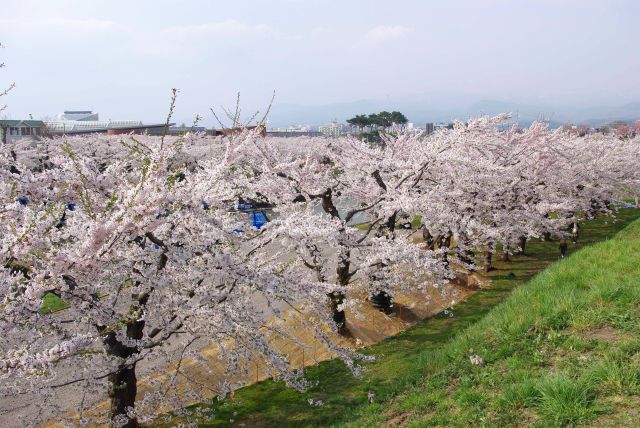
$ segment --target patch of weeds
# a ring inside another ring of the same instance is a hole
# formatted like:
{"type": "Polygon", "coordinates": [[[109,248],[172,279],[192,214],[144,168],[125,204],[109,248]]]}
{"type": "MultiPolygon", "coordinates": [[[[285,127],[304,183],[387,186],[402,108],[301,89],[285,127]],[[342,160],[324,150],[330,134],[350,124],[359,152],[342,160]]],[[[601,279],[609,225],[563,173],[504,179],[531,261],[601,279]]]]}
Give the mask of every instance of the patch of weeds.
{"type": "Polygon", "coordinates": [[[473,387],[465,387],[459,389],[454,395],[455,399],[462,408],[471,407],[476,407],[482,404],[486,401],[486,394],[473,387]]]}
{"type": "Polygon", "coordinates": [[[627,311],[623,309],[622,311],[610,313],[607,318],[607,322],[613,327],[617,329],[628,329],[632,328],[637,324],[637,320],[627,311]]]}
{"type": "Polygon", "coordinates": [[[559,375],[543,379],[537,386],[539,397],[537,404],[538,410],[544,418],[555,426],[573,425],[586,422],[594,416],[597,412],[593,405],[593,394],[591,389],[587,384],[563,375],[559,375]]]}
{"type": "Polygon", "coordinates": [[[506,411],[527,407],[532,407],[541,399],[540,391],[536,383],[532,380],[528,380],[523,382],[510,385],[504,390],[497,400],[497,407],[506,411]]]}
{"type": "Polygon", "coordinates": [[[429,393],[425,393],[411,394],[399,404],[399,409],[404,412],[408,410],[415,410],[421,412],[423,412],[435,409],[438,403],[445,399],[447,395],[445,391],[433,391],[429,393]]]}
{"type": "Polygon", "coordinates": [[[569,352],[582,352],[582,353],[590,351],[594,348],[593,344],[589,341],[575,334],[568,334],[565,340],[561,347],[565,350],[569,352]]]}
{"type": "Polygon", "coordinates": [[[597,362],[587,373],[586,377],[592,382],[596,384],[599,391],[616,394],[636,394],[640,393],[640,369],[618,357],[608,356],[597,362]]]}

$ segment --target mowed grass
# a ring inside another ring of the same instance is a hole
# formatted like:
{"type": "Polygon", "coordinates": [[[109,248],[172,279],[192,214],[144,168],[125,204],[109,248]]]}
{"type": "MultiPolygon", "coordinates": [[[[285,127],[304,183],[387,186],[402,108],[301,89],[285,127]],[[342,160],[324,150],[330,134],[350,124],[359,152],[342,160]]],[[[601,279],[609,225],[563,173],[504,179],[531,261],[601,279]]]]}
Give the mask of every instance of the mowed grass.
{"type": "Polygon", "coordinates": [[[197,406],[201,410],[209,410],[212,415],[200,424],[207,427],[230,426],[277,427],[296,426],[502,426],[523,425],[556,426],[585,424],[633,426],[640,416],[640,313],[640,222],[640,209],[620,210],[616,223],[607,218],[585,223],[577,246],[570,243],[570,257],[554,265],[527,283],[536,274],[559,259],[558,243],[533,241],[527,244],[527,255],[514,257],[511,262],[496,262],[497,270],[488,274],[495,281],[491,288],[477,293],[455,307],[452,314],[443,313],[364,351],[376,357],[362,380],[355,379],[340,361],[328,361],[306,369],[306,378],[319,383],[305,393],[298,393],[270,380],[238,390],[234,399],[197,406]],[[471,365],[469,355],[480,355],[487,362],[484,367],[471,365]],[[375,404],[367,404],[367,393],[370,389],[376,393],[375,404]],[[309,406],[308,399],[323,400],[323,406],[309,406]],[[599,244],[580,250],[587,245],[604,240],[599,244]]]}

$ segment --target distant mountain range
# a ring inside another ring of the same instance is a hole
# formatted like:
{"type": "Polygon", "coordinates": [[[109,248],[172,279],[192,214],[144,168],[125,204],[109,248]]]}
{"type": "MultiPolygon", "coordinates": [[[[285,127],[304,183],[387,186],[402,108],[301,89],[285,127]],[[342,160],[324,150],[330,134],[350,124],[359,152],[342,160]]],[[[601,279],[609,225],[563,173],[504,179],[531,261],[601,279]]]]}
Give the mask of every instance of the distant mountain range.
{"type": "Polygon", "coordinates": [[[521,125],[526,125],[535,120],[542,119],[548,121],[553,128],[567,123],[597,127],[615,120],[630,121],[640,120],[640,101],[617,106],[569,107],[561,107],[549,105],[539,105],[491,100],[484,100],[473,102],[462,102],[446,105],[438,100],[425,97],[423,99],[375,100],[366,100],[313,106],[283,103],[274,103],[269,118],[269,127],[280,127],[299,124],[316,126],[336,120],[341,123],[358,114],[367,114],[387,110],[397,110],[403,113],[417,126],[422,127],[428,122],[448,122],[455,119],[463,120],[480,115],[492,115],[510,111],[521,125]]]}

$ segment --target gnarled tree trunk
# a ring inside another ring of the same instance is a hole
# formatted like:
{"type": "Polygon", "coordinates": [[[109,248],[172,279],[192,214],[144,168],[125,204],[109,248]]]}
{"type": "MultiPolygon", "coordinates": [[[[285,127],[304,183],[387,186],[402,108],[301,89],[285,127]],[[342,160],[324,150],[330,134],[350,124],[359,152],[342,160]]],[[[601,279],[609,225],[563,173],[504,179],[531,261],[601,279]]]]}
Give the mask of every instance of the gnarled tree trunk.
{"type": "Polygon", "coordinates": [[[346,333],[346,317],[344,311],[340,306],[344,302],[345,296],[343,293],[337,291],[328,294],[329,299],[330,297],[330,302],[332,314],[332,318],[336,325],[338,329],[338,333],[342,335],[346,333]]]}
{"type": "Polygon", "coordinates": [[[483,268],[484,272],[489,272],[489,271],[493,270],[492,259],[493,252],[492,251],[490,247],[488,246],[485,250],[483,254],[483,268]]]}
{"type": "MultiPolygon", "coordinates": [[[[129,410],[135,408],[135,403],[137,391],[137,387],[136,366],[135,362],[127,363],[126,361],[140,352],[137,348],[124,345],[118,340],[114,331],[108,331],[107,327],[98,328],[103,335],[103,342],[109,355],[113,356],[119,359],[121,363],[116,371],[108,376],[110,384],[109,392],[110,404],[110,413],[111,425],[126,428],[138,428],[139,424],[135,416],[131,417],[128,413],[129,410]]],[[[145,321],[132,321],[127,324],[126,331],[128,339],[138,340],[142,339],[145,321]]]]}
{"type": "Polygon", "coordinates": [[[510,260],[509,248],[507,247],[505,247],[502,252],[501,257],[501,261],[504,262],[509,262],[510,260]]]}
{"type": "Polygon", "coordinates": [[[428,250],[434,250],[435,244],[435,240],[434,238],[426,227],[424,225],[422,233],[423,241],[426,245],[428,250]]]}
{"type": "MultiPolygon", "coordinates": [[[[387,291],[379,290],[370,296],[370,301],[375,308],[387,314],[392,313],[392,305],[393,297],[387,291]]],[[[395,240],[396,236],[395,230],[398,211],[394,211],[387,220],[378,230],[376,234],[377,237],[387,236],[385,237],[390,240],[395,240]]],[[[375,273],[370,276],[371,283],[375,283],[377,280],[375,273]]],[[[383,269],[388,266],[385,264],[380,264],[377,269],[383,269]]]]}
{"type": "Polygon", "coordinates": [[[525,255],[525,250],[527,239],[527,237],[525,236],[521,236],[519,239],[519,247],[518,254],[521,255],[525,255]]]}
{"type": "Polygon", "coordinates": [[[475,261],[475,255],[473,251],[469,248],[468,243],[468,239],[467,235],[463,233],[459,233],[458,237],[458,241],[456,247],[456,252],[459,259],[464,263],[469,265],[469,272],[473,272],[476,270],[475,261]]]}
{"type": "MultiPolygon", "coordinates": [[[[344,290],[347,287],[353,274],[350,271],[350,247],[343,242],[339,242],[340,247],[338,251],[338,265],[336,269],[338,283],[344,290]]],[[[338,333],[342,335],[346,333],[346,317],[344,311],[341,306],[346,296],[343,292],[335,291],[328,294],[330,301],[332,317],[338,328],[338,333]]],[[[339,212],[333,202],[332,189],[328,188],[320,196],[323,210],[333,218],[340,220],[339,212]]],[[[339,233],[346,235],[346,230],[343,226],[339,233]]]]}
{"type": "MultiPolygon", "coordinates": [[[[343,292],[335,291],[329,294],[331,301],[331,305],[333,313],[333,319],[337,325],[339,334],[346,334],[346,317],[343,309],[340,307],[346,297],[343,292]]],[[[350,271],[350,250],[342,247],[339,251],[338,261],[338,265],[336,270],[338,283],[344,290],[348,286],[352,275],[350,271]]]]}
{"type": "Polygon", "coordinates": [[[110,417],[112,422],[112,426],[120,426],[126,428],[138,428],[139,425],[135,417],[131,418],[127,415],[128,410],[135,407],[135,403],[137,391],[137,380],[135,370],[135,364],[128,366],[120,366],[117,371],[108,377],[110,384],[109,394],[110,402],[110,417]],[[122,418],[127,418],[123,426],[115,422],[122,418]]]}
{"type": "Polygon", "coordinates": [[[444,266],[448,269],[449,264],[448,259],[448,253],[450,246],[451,248],[451,243],[452,237],[453,235],[451,231],[447,231],[444,235],[440,236],[439,243],[439,248],[445,248],[448,250],[442,254],[442,258],[444,266]]]}

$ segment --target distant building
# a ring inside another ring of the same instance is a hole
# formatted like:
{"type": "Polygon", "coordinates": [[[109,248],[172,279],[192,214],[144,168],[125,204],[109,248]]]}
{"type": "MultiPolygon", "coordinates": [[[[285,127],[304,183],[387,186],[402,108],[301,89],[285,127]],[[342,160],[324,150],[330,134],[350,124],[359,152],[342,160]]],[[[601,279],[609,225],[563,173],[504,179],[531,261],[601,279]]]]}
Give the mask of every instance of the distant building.
{"type": "Polygon", "coordinates": [[[427,135],[429,135],[438,130],[443,129],[453,129],[454,125],[453,123],[447,123],[441,122],[439,123],[426,123],[425,130],[427,135]]]}
{"type": "Polygon", "coordinates": [[[318,131],[282,131],[272,130],[267,132],[267,136],[278,137],[289,137],[287,138],[296,137],[318,137],[324,135],[318,131]]]}
{"type": "Polygon", "coordinates": [[[281,127],[273,128],[268,132],[283,133],[289,133],[287,132],[296,133],[301,133],[310,132],[311,130],[312,129],[308,126],[300,125],[293,125],[295,126],[281,127]]]}
{"type": "Polygon", "coordinates": [[[62,121],[99,121],[99,115],[97,112],[89,111],[65,111],[57,116],[57,120],[62,121]]]}
{"type": "Polygon", "coordinates": [[[304,137],[302,136],[310,137],[321,136],[322,134],[316,131],[311,131],[311,127],[304,125],[291,125],[293,126],[271,128],[267,133],[268,136],[277,137],[304,137]]]}
{"type": "Polygon", "coordinates": [[[446,129],[452,129],[454,128],[454,124],[452,123],[447,123],[441,122],[439,123],[435,123],[434,126],[434,132],[435,130],[446,129]]]}
{"type": "Polygon", "coordinates": [[[146,124],[136,120],[99,120],[99,113],[85,110],[73,111],[65,111],[57,116],[55,120],[45,121],[44,123],[51,134],[56,135],[82,134],[91,133],[104,133],[110,135],[114,135],[132,133],[140,134],[157,132],[158,129],[165,129],[166,123],[146,124]]]}
{"type": "Polygon", "coordinates": [[[332,122],[329,124],[323,125],[318,128],[320,133],[325,136],[332,137],[337,137],[341,135],[343,131],[343,127],[342,125],[337,123],[338,122],[332,122]]]}
{"type": "Polygon", "coordinates": [[[207,131],[205,127],[199,126],[187,126],[183,125],[179,126],[170,126],[167,132],[167,135],[177,136],[181,136],[190,133],[199,133],[207,131]]]}
{"type": "MultiPolygon", "coordinates": [[[[260,125],[250,125],[252,126],[219,129],[208,129],[204,127],[180,126],[170,126],[165,135],[181,136],[191,132],[203,133],[209,136],[219,137],[222,136],[230,136],[238,134],[248,130],[254,130],[259,127],[259,135],[263,137],[267,135],[265,126],[260,125]]],[[[154,128],[147,131],[150,135],[164,135],[165,133],[164,124],[162,127],[154,128]]]]}
{"type": "Polygon", "coordinates": [[[434,127],[434,123],[426,123],[425,130],[427,135],[429,135],[433,133],[435,129],[434,127]]]}
{"type": "Polygon", "coordinates": [[[216,129],[209,129],[205,131],[208,136],[223,136],[227,137],[239,134],[248,131],[258,130],[260,136],[265,137],[267,134],[265,125],[253,125],[249,126],[237,127],[232,128],[216,129]]]}
{"type": "Polygon", "coordinates": [[[0,120],[0,141],[3,143],[11,143],[21,138],[34,138],[43,135],[44,123],[39,120],[0,120]]]}

